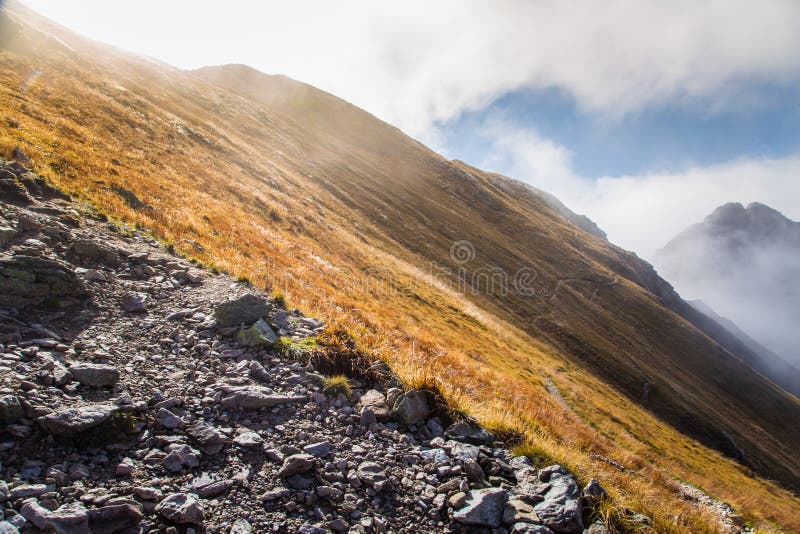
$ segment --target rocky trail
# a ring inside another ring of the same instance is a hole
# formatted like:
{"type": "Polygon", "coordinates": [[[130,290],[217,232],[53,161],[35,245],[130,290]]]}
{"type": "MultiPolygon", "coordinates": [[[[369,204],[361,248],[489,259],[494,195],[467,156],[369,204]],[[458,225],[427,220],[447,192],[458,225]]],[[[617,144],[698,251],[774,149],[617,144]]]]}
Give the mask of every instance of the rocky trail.
{"type": "Polygon", "coordinates": [[[594,479],[583,488],[561,466],[533,467],[526,457],[515,457],[487,431],[464,418],[452,419],[438,412],[430,392],[402,389],[392,376],[370,381],[351,376],[348,386],[325,377],[291,347],[313,347],[324,325],[228,276],[202,270],[145,235],[91,214],[15,163],[0,163],[0,486],[0,532],[112,533],[117,532],[217,533],[280,532],[505,532],[533,534],[607,532],[594,513],[607,494],[594,479]]]}

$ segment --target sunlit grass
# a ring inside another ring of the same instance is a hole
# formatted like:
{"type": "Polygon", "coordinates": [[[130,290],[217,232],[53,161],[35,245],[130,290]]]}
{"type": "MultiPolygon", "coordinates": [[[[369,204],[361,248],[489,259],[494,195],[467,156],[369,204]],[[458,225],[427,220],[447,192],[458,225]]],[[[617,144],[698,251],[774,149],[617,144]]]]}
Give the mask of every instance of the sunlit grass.
{"type": "MultiPolygon", "coordinates": [[[[368,221],[327,194],[324,185],[308,177],[307,157],[331,158],[318,146],[333,140],[292,138],[289,127],[277,127],[275,115],[259,121],[262,112],[245,102],[180,79],[178,91],[141,66],[111,78],[101,62],[87,72],[73,63],[39,57],[26,62],[0,51],[0,112],[9,128],[0,129],[0,153],[7,157],[19,146],[37,172],[114,220],[147,229],[165,243],[205,264],[272,293],[282,307],[287,300],[308,314],[324,318],[328,325],[319,342],[280,340],[280,348],[326,363],[338,371],[322,387],[339,393],[350,387],[344,369],[386,362],[408,387],[423,388],[448,401],[453,409],[468,413],[498,434],[520,444],[516,450],[538,464],[559,463],[573,471],[582,482],[597,477],[613,497],[603,514],[612,528],[622,528],[624,507],[649,515],[660,532],[714,532],[715,521],[680,498],[671,480],[685,479],[732,504],[763,530],[800,530],[799,499],[769,482],[751,476],[746,469],[674,430],[598,379],[568,363],[559,352],[463,296],[442,281],[426,276],[413,253],[386,249],[390,239],[368,221]],[[46,72],[40,83],[21,96],[18,82],[33,67],[46,72]],[[129,189],[151,209],[132,209],[111,187],[115,185],[129,189]],[[212,148],[174,128],[176,118],[213,141],[212,148]],[[552,377],[572,411],[555,401],[543,385],[543,376],[552,377]],[[226,135],[216,135],[207,121],[211,112],[226,135]],[[607,457],[631,470],[624,472],[596,458],[607,457]],[[78,69],[79,76],[60,77],[59,69],[78,69]],[[386,291],[387,272],[392,273],[392,291],[386,291]]],[[[346,174],[347,157],[337,163],[346,174]]],[[[354,161],[364,154],[348,154],[354,161]]]]}

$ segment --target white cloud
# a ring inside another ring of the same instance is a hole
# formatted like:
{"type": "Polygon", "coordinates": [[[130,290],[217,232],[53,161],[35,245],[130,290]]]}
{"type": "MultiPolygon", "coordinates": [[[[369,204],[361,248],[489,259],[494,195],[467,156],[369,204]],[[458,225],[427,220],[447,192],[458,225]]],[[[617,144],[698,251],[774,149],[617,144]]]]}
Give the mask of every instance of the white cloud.
{"type": "Polygon", "coordinates": [[[709,97],[722,107],[736,101],[741,84],[764,82],[794,83],[800,79],[800,2],[793,0],[740,0],[734,4],[724,0],[680,0],[540,1],[504,0],[375,2],[370,0],[273,2],[178,0],[142,0],[135,2],[25,0],[31,6],[88,36],[183,67],[232,62],[246,63],[268,72],[278,72],[314,84],[354,103],[420,137],[433,125],[471,109],[478,109],[505,92],[524,87],[558,87],[574,97],[581,110],[612,116],[635,111],[659,101],[709,97]]]}
{"type": "Polygon", "coordinates": [[[492,156],[482,162],[482,166],[527,182],[556,196],[572,210],[589,216],[606,232],[612,242],[648,258],[678,233],[693,223],[700,222],[717,207],[728,202],[760,202],[775,208],[794,220],[800,220],[800,154],[778,159],[743,159],[710,166],[697,166],[678,172],[657,172],[634,175],[602,177],[596,180],[583,179],[572,170],[569,150],[540,136],[534,130],[516,127],[498,120],[489,120],[484,129],[492,156]]]}

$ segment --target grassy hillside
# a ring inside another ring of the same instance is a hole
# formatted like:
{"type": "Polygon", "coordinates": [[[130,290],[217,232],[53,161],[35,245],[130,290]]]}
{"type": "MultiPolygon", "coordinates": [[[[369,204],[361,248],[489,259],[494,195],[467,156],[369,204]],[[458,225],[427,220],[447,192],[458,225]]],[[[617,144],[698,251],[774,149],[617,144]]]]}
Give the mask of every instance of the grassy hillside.
{"type": "Polygon", "coordinates": [[[634,256],[575,228],[519,183],[443,158],[363,111],[306,85],[235,66],[184,72],[83,40],[16,6],[0,30],[0,153],[8,158],[20,149],[36,172],[118,220],[144,227],[188,255],[284,294],[290,303],[349,332],[362,349],[388,362],[408,383],[434,388],[491,427],[523,432],[527,447],[544,461],[557,460],[582,476],[598,476],[619,504],[652,516],[657,531],[715,531],[714,519],[680,498],[675,479],[688,481],[731,504],[763,530],[800,530],[800,499],[758,474],[780,480],[785,487],[800,488],[800,402],[759,376],[644,289],[651,272],[634,256]]]}

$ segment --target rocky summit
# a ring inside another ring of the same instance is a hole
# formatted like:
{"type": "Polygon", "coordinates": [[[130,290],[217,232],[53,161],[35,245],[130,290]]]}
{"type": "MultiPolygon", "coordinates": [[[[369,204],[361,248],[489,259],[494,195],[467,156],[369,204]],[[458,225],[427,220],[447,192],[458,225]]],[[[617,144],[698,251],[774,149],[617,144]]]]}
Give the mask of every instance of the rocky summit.
{"type": "Polygon", "coordinates": [[[489,432],[456,412],[443,410],[432,392],[404,389],[391,374],[350,376],[344,389],[326,387],[328,380],[295,347],[313,347],[324,325],[223,274],[213,274],[170,252],[148,236],[106,220],[61,197],[45,196],[26,185],[25,170],[13,166],[14,202],[3,201],[1,225],[10,230],[2,248],[3,299],[0,314],[0,425],[2,532],[108,533],[175,532],[247,533],[252,532],[516,532],[556,533],[604,532],[594,513],[606,494],[595,480],[581,492],[575,478],[559,465],[538,469],[525,456],[515,456],[489,432]]]}

